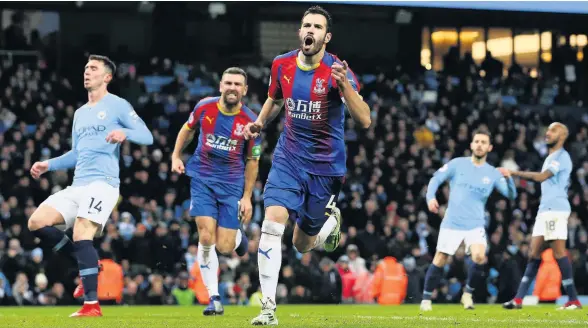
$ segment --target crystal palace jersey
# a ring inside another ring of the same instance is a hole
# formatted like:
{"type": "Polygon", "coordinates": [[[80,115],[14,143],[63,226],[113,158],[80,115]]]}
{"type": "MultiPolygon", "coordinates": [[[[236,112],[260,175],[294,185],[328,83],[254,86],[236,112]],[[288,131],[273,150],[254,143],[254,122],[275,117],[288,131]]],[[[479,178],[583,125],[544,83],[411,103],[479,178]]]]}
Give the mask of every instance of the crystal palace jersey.
{"type": "MultiPolygon", "coordinates": [[[[343,176],[346,171],[346,153],[344,139],[345,106],[340,90],[331,75],[331,66],[336,62],[343,64],[336,56],[326,52],[321,62],[315,66],[307,69],[297,61],[298,49],[274,58],[272,65],[268,96],[273,99],[278,100],[283,99],[286,110],[284,129],[278,141],[275,151],[274,156],[288,159],[295,162],[299,168],[311,174],[327,176],[343,176]]],[[[348,68],[348,78],[354,90],[359,91],[359,84],[354,74],[348,68]]]]}
{"type": "Polygon", "coordinates": [[[186,169],[187,175],[205,180],[209,180],[240,185],[244,185],[244,175],[245,163],[247,159],[259,159],[260,153],[260,137],[248,141],[243,138],[245,124],[256,121],[257,116],[250,109],[243,105],[237,113],[228,113],[221,108],[218,97],[202,99],[194,108],[185,127],[192,130],[200,126],[198,145],[193,155],[188,162],[186,169]]]}

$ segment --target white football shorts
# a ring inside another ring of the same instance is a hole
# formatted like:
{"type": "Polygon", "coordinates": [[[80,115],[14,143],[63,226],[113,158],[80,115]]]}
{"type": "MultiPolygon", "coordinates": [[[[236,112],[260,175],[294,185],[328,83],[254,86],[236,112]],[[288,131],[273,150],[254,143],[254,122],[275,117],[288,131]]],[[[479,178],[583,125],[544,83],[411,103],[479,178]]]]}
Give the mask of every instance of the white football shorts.
{"type": "Polygon", "coordinates": [[[537,215],[533,229],[532,236],[543,236],[545,241],[558,240],[567,240],[568,236],[568,220],[571,213],[564,211],[544,211],[546,212],[541,212],[537,215]]]}
{"type": "Polygon", "coordinates": [[[458,230],[442,228],[440,230],[437,243],[436,251],[453,256],[463,241],[466,247],[466,252],[468,255],[470,246],[476,244],[487,245],[487,241],[486,232],[484,227],[479,227],[469,230],[458,230]]]}
{"type": "Polygon", "coordinates": [[[64,230],[72,228],[77,217],[84,218],[101,225],[100,234],[118,201],[119,195],[119,188],[114,187],[103,181],[95,181],[87,185],[81,186],[70,186],[48,197],[41,205],[47,205],[57,210],[63,217],[65,221],[65,225],[64,230]]]}

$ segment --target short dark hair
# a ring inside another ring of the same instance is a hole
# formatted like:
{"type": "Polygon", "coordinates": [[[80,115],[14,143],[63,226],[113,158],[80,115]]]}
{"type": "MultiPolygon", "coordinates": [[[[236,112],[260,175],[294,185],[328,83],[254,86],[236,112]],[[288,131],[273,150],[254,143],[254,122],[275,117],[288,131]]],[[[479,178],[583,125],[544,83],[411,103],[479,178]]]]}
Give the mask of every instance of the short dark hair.
{"type": "Polygon", "coordinates": [[[472,134],[472,138],[473,140],[474,136],[479,134],[488,136],[490,144],[492,143],[492,137],[491,133],[487,130],[485,129],[479,128],[475,130],[474,130],[472,134]]]}
{"type": "Polygon", "coordinates": [[[245,81],[245,85],[247,85],[248,76],[246,72],[242,69],[238,67],[230,67],[225,70],[222,75],[224,76],[226,74],[242,75],[244,77],[245,81]]]}
{"type": "Polygon", "coordinates": [[[320,6],[316,5],[317,6],[313,6],[306,10],[302,17],[301,22],[303,21],[304,17],[310,14],[315,14],[324,16],[327,22],[326,30],[328,34],[331,30],[332,26],[332,18],[329,12],[320,6]]]}
{"type": "Polygon", "coordinates": [[[90,60],[94,60],[102,62],[109,71],[110,69],[111,75],[112,73],[113,77],[116,71],[116,66],[114,62],[108,57],[107,56],[91,54],[88,59],[90,62],[90,60]]]}

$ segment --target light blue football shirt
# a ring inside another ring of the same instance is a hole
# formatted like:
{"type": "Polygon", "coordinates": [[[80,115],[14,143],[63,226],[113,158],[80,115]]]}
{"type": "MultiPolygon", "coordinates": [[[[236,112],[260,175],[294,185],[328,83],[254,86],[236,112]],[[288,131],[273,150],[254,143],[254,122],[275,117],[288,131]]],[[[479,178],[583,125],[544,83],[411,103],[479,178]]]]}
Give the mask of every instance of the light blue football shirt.
{"type": "Polygon", "coordinates": [[[75,167],[75,171],[72,186],[82,186],[98,180],[102,180],[115,187],[120,185],[119,171],[120,144],[111,144],[106,141],[107,135],[114,130],[122,130],[126,135],[129,141],[142,145],[151,145],[153,141],[152,133],[127,101],[115,95],[107,93],[99,102],[91,106],[87,104],[81,107],[75,112],[72,129],[72,150],[61,156],[49,160],[49,171],[68,169],[75,167]]]}
{"type": "Polygon", "coordinates": [[[570,212],[571,208],[568,197],[568,187],[573,166],[571,158],[569,154],[565,149],[562,148],[547,156],[542,167],[542,172],[548,170],[552,172],[553,176],[541,183],[541,190],[542,194],[538,212],[551,211],[563,211],[570,212]]]}
{"type": "Polygon", "coordinates": [[[434,198],[440,185],[448,180],[450,189],[449,202],[447,210],[441,224],[441,228],[460,230],[470,230],[485,226],[485,206],[488,199],[495,187],[502,195],[513,200],[518,196],[513,178],[505,179],[497,169],[488,163],[478,166],[473,163],[471,157],[460,157],[452,160],[436,171],[429,183],[426,196],[427,203],[434,198]]]}

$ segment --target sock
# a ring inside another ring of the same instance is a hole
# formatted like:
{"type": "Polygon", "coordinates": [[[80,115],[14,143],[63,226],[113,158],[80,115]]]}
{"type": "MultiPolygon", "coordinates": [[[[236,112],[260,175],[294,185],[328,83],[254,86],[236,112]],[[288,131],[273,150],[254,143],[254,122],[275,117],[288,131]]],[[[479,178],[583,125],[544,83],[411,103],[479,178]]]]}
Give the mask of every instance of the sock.
{"type": "Polygon", "coordinates": [[[258,255],[259,278],[263,296],[271,299],[274,304],[276,303],[275,298],[282,258],[282,237],[285,229],[284,225],[274,222],[268,220],[264,220],[261,231],[262,233],[259,244],[258,255]]]}
{"type": "Polygon", "coordinates": [[[248,246],[249,242],[247,237],[239,228],[236,235],[235,250],[238,256],[244,256],[248,249],[248,246]]]}
{"type": "Polygon", "coordinates": [[[431,296],[434,290],[438,285],[443,273],[443,268],[437,266],[433,264],[431,264],[428,269],[426,273],[425,280],[423,296],[423,300],[431,300],[431,296]]]}
{"type": "Polygon", "coordinates": [[[64,232],[52,226],[47,226],[33,231],[33,235],[38,238],[41,239],[42,243],[52,248],[54,252],[60,252],[69,255],[73,257],[75,249],[73,243],[67,236],[64,232]]]}
{"type": "Polygon", "coordinates": [[[98,260],[99,262],[98,254],[93,245],[93,240],[83,240],[75,242],[76,255],[78,262],[79,272],[83,285],[85,294],[84,298],[85,302],[97,302],[97,289],[99,269],[98,260]]]}
{"type": "Polygon", "coordinates": [[[314,243],[313,248],[316,248],[323,245],[326,240],[331,233],[336,227],[337,223],[337,221],[334,216],[330,216],[324,224],[321,229],[317,235],[314,243]]]}
{"type": "Polygon", "coordinates": [[[535,278],[537,274],[541,261],[540,259],[530,259],[526,267],[524,275],[522,279],[515,298],[519,299],[523,299],[526,295],[529,287],[531,283],[535,278]]]}
{"type": "Polygon", "coordinates": [[[484,276],[484,265],[482,264],[478,264],[474,262],[470,267],[468,271],[468,275],[465,290],[468,293],[473,293],[476,287],[480,285],[484,276]]]}
{"type": "Polygon", "coordinates": [[[577,301],[577,291],[576,291],[573,279],[572,267],[568,257],[566,256],[557,260],[562,276],[562,284],[565,289],[570,301],[577,301]]]}
{"type": "Polygon", "coordinates": [[[203,245],[200,242],[198,245],[197,260],[200,266],[201,276],[206,287],[209,295],[208,297],[219,296],[218,287],[218,273],[219,263],[218,258],[214,244],[209,246],[203,245]]]}

